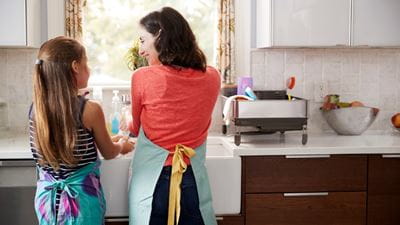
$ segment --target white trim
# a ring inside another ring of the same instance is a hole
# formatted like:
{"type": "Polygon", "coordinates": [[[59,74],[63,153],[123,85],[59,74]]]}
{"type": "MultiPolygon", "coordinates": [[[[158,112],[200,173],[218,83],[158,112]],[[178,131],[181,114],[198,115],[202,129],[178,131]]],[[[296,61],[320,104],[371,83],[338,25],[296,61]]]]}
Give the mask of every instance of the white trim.
{"type": "Polygon", "coordinates": [[[65,35],[65,0],[47,0],[47,40],[61,35],[65,35]]]}
{"type": "Polygon", "coordinates": [[[236,24],[235,31],[235,57],[236,61],[235,63],[236,77],[238,77],[246,75],[250,75],[250,62],[251,38],[253,30],[251,21],[252,13],[252,9],[251,5],[256,0],[235,0],[235,26],[236,24]]]}

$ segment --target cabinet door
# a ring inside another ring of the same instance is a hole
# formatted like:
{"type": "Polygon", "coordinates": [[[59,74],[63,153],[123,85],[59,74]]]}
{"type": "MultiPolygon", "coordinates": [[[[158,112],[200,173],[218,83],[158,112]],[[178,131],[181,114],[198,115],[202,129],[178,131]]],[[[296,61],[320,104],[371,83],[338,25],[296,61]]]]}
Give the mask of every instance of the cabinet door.
{"type": "Polygon", "coordinates": [[[245,223],[251,225],[339,225],[366,225],[366,192],[333,192],[326,195],[312,195],[313,193],[308,196],[302,195],[288,197],[281,194],[246,194],[246,210],[245,223]]]}
{"type": "Polygon", "coordinates": [[[129,222],[127,221],[125,222],[105,222],[105,225],[129,225],[129,222]]]}
{"type": "Polygon", "coordinates": [[[272,42],[274,46],[326,46],[349,45],[350,41],[350,12],[351,0],[319,0],[315,1],[311,0],[272,0],[272,42]]]}
{"type": "Polygon", "coordinates": [[[373,156],[369,157],[368,174],[368,225],[399,225],[400,223],[400,155],[397,155],[397,158],[384,158],[381,156],[373,156]]]}
{"type": "Polygon", "coordinates": [[[400,0],[353,0],[353,37],[353,45],[357,46],[361,45],[380,46],[400,46],[400,0]]]}
{"type": "Polygon", "coordinates": [[[26,13],[25,8],[26,10],[25,0],[0,0],[0,28],[1,32],[0,39],[0,46],[24,46],[27,44],[26,39],[27,35],[26,34],[26,13]]]}

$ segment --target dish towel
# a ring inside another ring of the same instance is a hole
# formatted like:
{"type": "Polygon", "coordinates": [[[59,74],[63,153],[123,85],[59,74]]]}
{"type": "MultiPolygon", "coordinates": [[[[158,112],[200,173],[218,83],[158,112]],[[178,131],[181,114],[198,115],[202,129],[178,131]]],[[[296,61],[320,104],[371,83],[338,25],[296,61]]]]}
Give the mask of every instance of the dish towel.
{"type": "Polygon", "coordinates": [[[226,101],[225,102],[223,109],[223,120],[226,126],[227,124],[227,127],[230,123],[231,119],[231,114],[233,113],[230,113],[232,105],[232,101],[233,101],[237,99],[244,99],[253,101],[253,99],[247,96],[243,95],[234,95],[229,97],[228,97],[226,101]]]}

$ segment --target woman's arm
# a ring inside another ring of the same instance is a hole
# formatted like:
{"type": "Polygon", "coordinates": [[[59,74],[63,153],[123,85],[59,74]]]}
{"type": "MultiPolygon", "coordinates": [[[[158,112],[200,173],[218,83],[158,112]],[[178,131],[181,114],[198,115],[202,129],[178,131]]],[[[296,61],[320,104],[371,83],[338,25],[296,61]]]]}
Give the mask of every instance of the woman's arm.
{"type": "Polygon", "coordinates": [[[130,143],[119,138],[115,139],[116,142],[113,142],[107,130],[103,111],[100,105],[96,102],[88,100],[85,106],[83,114],[83,122],[86,128],[90,129],[93,132],[96,144],[102,156],[106,159],[111,159],[116,157],[120,153],[127,153],[133,150],[133,144],[130,143]]]}

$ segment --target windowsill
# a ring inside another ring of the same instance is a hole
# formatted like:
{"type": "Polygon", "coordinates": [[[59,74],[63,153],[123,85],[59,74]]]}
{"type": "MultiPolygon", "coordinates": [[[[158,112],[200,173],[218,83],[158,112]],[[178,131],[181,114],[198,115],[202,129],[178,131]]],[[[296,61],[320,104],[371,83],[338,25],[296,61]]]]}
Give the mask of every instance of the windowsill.
{"type": "Polygon", "coordinates": [[[86,88],[89,90],[93,90],[93,88],[97,88],[98,87],[102,89],[103,90],[116,90],[114,89],[123,90],[130,90],[130,85],[124,85],[120,84],[122,85],[91,85],[86,88]]]}

